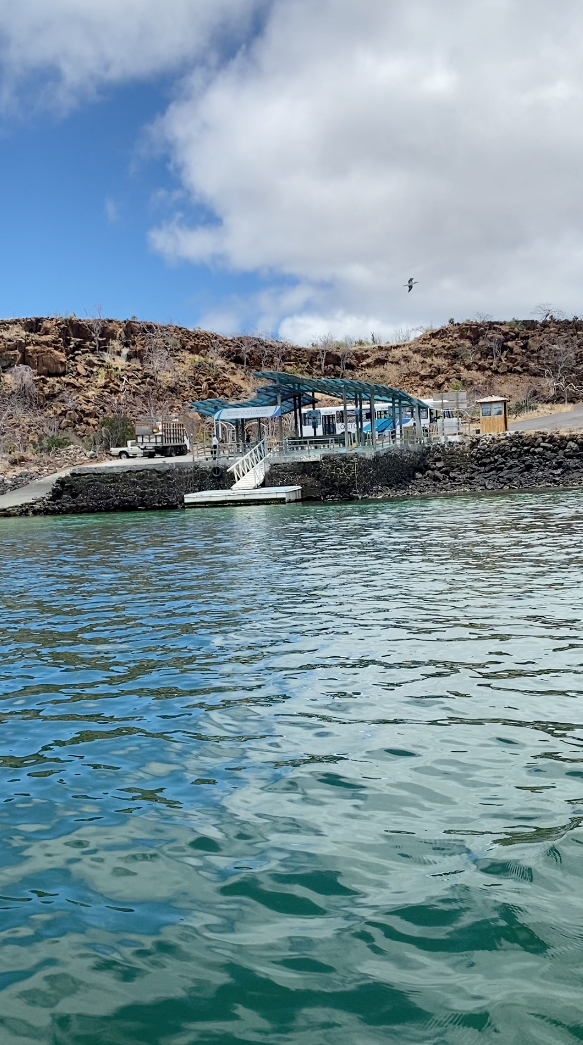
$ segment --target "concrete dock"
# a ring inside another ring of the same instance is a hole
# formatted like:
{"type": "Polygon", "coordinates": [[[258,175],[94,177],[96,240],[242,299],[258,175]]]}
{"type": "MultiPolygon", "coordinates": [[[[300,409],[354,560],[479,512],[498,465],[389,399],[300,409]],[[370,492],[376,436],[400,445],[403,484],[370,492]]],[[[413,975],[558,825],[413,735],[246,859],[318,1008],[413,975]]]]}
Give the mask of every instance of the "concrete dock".
{"type": "Polygon", "coordinates": [[[288,503],[301,500],[302,490],[301,486],[282,486],[280,487],[265,487],[248,490],[237,490],[233,489],[221,490],[209,490],[186,494],[183,499],[186,508],[192,507],[274,503],[288,503]]]}

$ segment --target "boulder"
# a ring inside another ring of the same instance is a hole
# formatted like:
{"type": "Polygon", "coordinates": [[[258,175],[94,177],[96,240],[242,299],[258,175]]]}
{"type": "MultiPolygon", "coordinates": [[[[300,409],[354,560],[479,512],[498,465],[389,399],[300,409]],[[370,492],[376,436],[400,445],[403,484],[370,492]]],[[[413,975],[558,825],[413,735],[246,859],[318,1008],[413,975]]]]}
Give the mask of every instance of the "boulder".
{"type": "Polygon", "coordinates": [[[0,345],[0,370],[8,369],[16,365],[20,362],[20,353],[18,348],[0,345]]]}
{"type": "Polygon", "coordinates": [[[35,345],[27,345],[25,351],[25,364],[31,367],[39,376],[60,376],[66,373],[66,357],[64,353],[50,346],[34,344],[35,345]]]}

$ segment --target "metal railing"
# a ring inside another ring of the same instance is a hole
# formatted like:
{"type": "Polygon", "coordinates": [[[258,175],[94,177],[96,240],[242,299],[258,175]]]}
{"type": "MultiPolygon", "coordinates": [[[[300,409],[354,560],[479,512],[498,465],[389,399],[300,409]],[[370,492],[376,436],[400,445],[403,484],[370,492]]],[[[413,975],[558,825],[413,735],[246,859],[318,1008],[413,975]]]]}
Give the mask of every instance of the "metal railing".
{"type": "Polygon", "coordinates": [[[237,482],[241,479],[258,465],[265,460],[267,455],[266,444],[265,438],[258,443],[247,453],[226,470],[233,473],[237,482]]]}

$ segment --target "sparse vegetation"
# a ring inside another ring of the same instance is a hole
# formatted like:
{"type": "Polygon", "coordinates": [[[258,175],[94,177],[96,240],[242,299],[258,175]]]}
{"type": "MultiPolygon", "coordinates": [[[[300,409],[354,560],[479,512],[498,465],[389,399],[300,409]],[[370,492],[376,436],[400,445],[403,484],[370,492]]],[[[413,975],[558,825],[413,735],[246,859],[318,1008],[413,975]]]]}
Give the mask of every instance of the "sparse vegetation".
{"type": "Polygon", "coordinates": [[[117,413],[102,419],[96,442],[108,449],[112,446],[123,446],[127,441],[135,438],[135,425],[128,416],[122,413],[117,413]]]}
{"type": "Polygon", "coordinates": [[[122,442],[131,437],[130,425],[141,416],[178,416],[197,398],[248,398],[254,389],[253,371],[279,369],[308,376],[342,376],[348,373],[425,395],[454,387],[459,381],[470,398],[499,391],[510,397],[513,412],[527,412],[541,402],[570,402],[583,396],[583,325],[577,320],[559,320],[550,305],[543,310],[541,320],[499,322],[486,315],[424,331],[402,327],[385,343],[373,331],[369,339],[325,335],[306,348],[255,334],[229,338],[198,329],[194,330],[136,320],[114,321],[98,315],[82,321],[75,316],[0,322],[0,452],[27,452],[34,447],[58,447],[54,440],[73,439],[76,445],[102,448],[111,441],[122,442]]]}

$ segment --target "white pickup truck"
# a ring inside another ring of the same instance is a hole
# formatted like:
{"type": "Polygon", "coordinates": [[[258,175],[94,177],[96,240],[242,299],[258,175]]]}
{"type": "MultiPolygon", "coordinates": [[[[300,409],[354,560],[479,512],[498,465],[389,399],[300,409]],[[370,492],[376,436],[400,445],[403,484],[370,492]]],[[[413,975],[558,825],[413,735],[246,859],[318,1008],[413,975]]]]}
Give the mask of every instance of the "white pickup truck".
{"type": "Polygon", "coordinates": [[[109,451],[110,455],[123,459],[128,459],[132,457],[140,458],[144,456],[142,446],[135,440],[128,440],[125,446],[119,447],[111,447],[109,451]]]}

